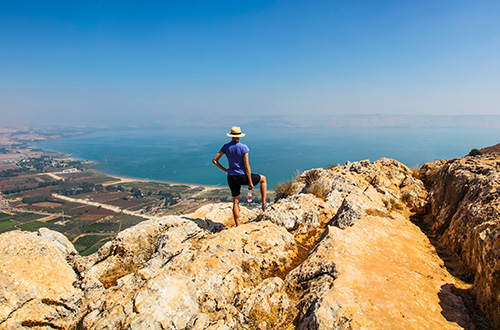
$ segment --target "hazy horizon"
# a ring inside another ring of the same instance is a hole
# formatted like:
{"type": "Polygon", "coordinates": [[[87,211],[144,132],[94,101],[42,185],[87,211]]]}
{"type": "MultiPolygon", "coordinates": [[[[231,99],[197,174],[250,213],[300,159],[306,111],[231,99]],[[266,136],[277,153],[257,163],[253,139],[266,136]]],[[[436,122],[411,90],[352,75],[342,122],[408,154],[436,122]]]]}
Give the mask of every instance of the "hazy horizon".
{"type": "Polygon", "coordinates": [[[241,118],[243,122],[256,122],[259,118],[304,116],[309,117],[354,115],[367,116],[412,115],[434,116],[469,115],[500,115],[500,2],[491,0],[475,2],[457,0],[407,2],[387,1],[211,1],[128,1],[46,1],[0,2],[0,113],[3,125],[139,125],[199,122],[227,123],[232,118],[241,118]]]}
{"type": "Polygon", "coordinates": [[[343,128],[347,127],[394,128],[450,128],[469,127],[500,128],[500,115],[394,115],[368,114],[366,115],[295,115],[225,116],[221,118],[214,118],[208,115],[199,115],[195,117],[184,116],[172,117],[165,121],[159,120],[152,122],[145,121],[141,122],[118,121],[109,122],[93,121],[66,123],[59,124],[55,123],[11,123],[1,122],[0,128],[25,129],[56,131],[61,130],[83,129],[85,131],[91,131],[97,129],[132,128],[144,128],[148,127],[157,128],[194,128],[198,127],[229,130],[232,126],[241,126],[243,129],[257,127],[270,130],[281,127],[298,128],[343,128]]]}

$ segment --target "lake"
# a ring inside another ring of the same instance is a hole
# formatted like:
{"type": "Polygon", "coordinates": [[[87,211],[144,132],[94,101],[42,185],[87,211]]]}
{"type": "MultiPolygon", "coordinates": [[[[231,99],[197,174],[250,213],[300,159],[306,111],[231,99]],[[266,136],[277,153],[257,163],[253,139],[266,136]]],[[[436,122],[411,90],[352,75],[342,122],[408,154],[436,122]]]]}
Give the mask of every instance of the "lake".
{"type": "MultiPolygon", "coordinates": [[[[342,164],[367,159],[373,161],[383,157],[393,158],[410,167],[439,159],[446,159],[465,156],[473,148],[481,148],[499,143],[500,135],[497,128],[459,127],[448,128],[410,127],[337,127],[333,128],[317,127],[260,127],[256,124],[241,128],[248,135],[240,140],[251,148],[249,155],[252,172],[264,174],[268,179],[270,190],[276,183],[292,179],[297,171],[326,166],[333,163],[342,164]]],[[[169,128],[149,127],[147,128],[118,128],[97,130],[80,136],[36,143],[39,148],[71,154],[74,158],[95,161],[97,170],[114,175],[145,179],[184,183],[226,186],[226,174],[214,166],[211,161],[222,145],[230,140],[226,135],[230,128],[169,128]]],[[[226,166],[227,162],[224,156],[221,163],[226,166]]]]}

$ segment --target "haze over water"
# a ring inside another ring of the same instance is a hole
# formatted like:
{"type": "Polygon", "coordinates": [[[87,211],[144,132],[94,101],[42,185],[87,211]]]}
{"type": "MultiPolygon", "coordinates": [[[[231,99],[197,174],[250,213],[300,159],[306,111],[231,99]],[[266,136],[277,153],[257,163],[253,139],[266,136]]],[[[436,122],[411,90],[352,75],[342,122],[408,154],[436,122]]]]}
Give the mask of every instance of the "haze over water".
{"type": "MultiPolygon", "coordinates": [[[[327,166],[334,163],[341,164],[367,159],[374,161],[382,157],[394,158],[410,167],[439,159],[446,159],[465,156],[472,148],[480,148],[496,144],[500,138],[496,127],[332,127],[265,127],[253,124],[241,127],[247,135],[241,141],[250,147],[250,160],[252,172],[266,174],[271,190],[276,183],[292,179],[298,171],[327,166]]],[[[149,127],[145,128],[116,128],[99,130],[75,137],[38,143],[36,145],[43,149],[67,153],[76,158],[97,162],[96,169],[110,174],[137,178],[175,182],[226,186],[226,174],[214,166],[211,161],[222,145],[230,140],[225,133],[230,129],[201,127],[183,128],[170,128],[149,127]]],[[[226,166],[227,162],[224,156],[221,162],[226,166]]]]}

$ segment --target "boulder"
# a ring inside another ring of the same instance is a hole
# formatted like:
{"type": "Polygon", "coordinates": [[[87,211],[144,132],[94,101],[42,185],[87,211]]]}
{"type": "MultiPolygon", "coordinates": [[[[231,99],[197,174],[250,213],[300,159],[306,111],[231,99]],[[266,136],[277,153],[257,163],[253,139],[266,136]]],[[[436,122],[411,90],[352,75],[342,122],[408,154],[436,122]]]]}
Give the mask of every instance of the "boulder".
{"type": "Polygon", "coordinates": [[[74,286],[77,280],[77,275],[66,261],[67,252],[72,250],[58,233],[43,230],[41,236],[30,232],[12,231],[0,235],[0,329],[31,329],[35,327],[42,327],[64,329],[75,329],[82,312],[82,306],[83,292],[74,286]]]}
{"type": "Polygon", "coordinates": [[[342,203],[335,216],[334,216],[329,224],[343,229],[353,225],[355,221],[359,220],[361,216],[361,212],[351,205],[351,204],[346,197],[342,203]]]}
{"type": "MultiPolygon", "coordinates": [[[[232,227],[235,225],[233,217],[232,208],[233,203],[218,203],[214,204],[208,204],[201,207],[193,213],[187,214],[184,216],[193,219],[200,219],[208,222],[209,223],[213,223],[218,225],[220,230],[221,230],[227,227],[232,227]]],[[[254,208],[250,209],[240,204],[240,223],[245,223],[255,219],[260,212],[260,205],[254,202],[254,208]]]]}
{"type": "MultiPolygon", "coordinates": [[[[242,225],[210,235],[194,235],[196,230],[182,238],[176,234],[181,224],[186,224],[182,218],[170,219],[180,224],[166,228],[157,241],[156,251],[142,269],[118,279],[116,286],[110,287],[100,299],[94,303],[94,309],[85,318],[83,323],[86,329],[96,329],[120,327],[139,327],[143,325],[168,329],[217,328],[220,321],[231,328],[240,328],[255,321],[249,317],[256,314],[249,311],[247,302],[256,299],[256,291],[247,291],[265,280],[274,278],[276,274],[284,273],[297,254],[297,249],[292,235],[284,229],[266,221],[242,225]],[[232,303],[240,297],[238,307],[232,303]],[[237,308],[248,310],[244,313],[237,308]]],[[[287,301],[286,295],[280,294],[278,289],[269,289],[275,293],[275,306],[287,301]]],[[[269,307],[268,314],[276,308],[269,307]]]]}
{"type": "Polygon", "coordinates": [[[74,256],[78,255],[78,253],[71,242],[68,239],[68,238],[61,233],[45,228],[40,228],[37,232],[38,236],[39,236],[52,243],[56,247],[58,248],[61,253],[67,260],[71,260],[74,256]]]}
{"type": "Polygon", "coordinates": [[[86,273],[86,277],[93,277],[97,279],[107,288],[116,284],[117,280],[125,275],[133,273],[142,268],[151,258],[154,253],[157,252],[158,240],[161,234],[171,229],[171,233],[175,233],[181,237],[174,237],[175,240],[184,239],[188,236],[204,236],[209,232],[203,229],[203,221],[196,222],[188,218],[172,216],[144,221],[119,233],[115,239],[107,243],[97,251],[97,253],[89,258],[92,263],[86,273]]]}

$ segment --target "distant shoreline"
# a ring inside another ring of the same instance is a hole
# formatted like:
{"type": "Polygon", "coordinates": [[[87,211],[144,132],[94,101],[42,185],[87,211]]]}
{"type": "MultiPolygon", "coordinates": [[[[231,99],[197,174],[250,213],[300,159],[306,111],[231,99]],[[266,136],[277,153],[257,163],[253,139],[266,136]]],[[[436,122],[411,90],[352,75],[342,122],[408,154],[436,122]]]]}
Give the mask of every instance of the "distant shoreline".
{"type": "Polygon", "coordinates": [[[119,184],[122,182],[147,182],[162,183],[172,185],[181,185],[188,186],[192,188],[202,187],[208,189],[229,189],[228,187],[222,186],[202,184],[188,183],[170,181],[153,179],[141,178],[132,177],[110,174],[100,170],[91,169],[93,172],[111,177],[120,180],[119,182],[109,184],[119,184]]]}
{"type": "MultiPolygon", "coordinates": [[[[100,174],[104,175],[118,179],[122,182],[148,182],[163,183],[173,185],[183,185],[188,186],[192,188],[201,187],[208,189],[220,189],[229,188],[225,186],[212,185],[204,184],[190,183],[170,181],[165,180],[142,178],[111,174],[104,171],[93,168],[92,167],[91,171],[100,174]]],[[[53,150],[49,150],[40,148],[41,152],[56,153],[63,155],[66,159],[73,159],[78,161],[83,162],[91,163],[97,165],[98,162],[86,159],[82,159],[77,157],[73,157],[71,153],[66,153],[53,150]]],[[[114,182],[109,184],[115,184],[114,182]]],[[[115,183],[118,184],[119,182],[115,183]]]]}
{"type": "MultiPolygon", "coordinates": [[[[229,186],[222,186],[212,185],[200,184],[186,183],[169,181],[152,179],[147,179],[130,177],[124,176],[114,175],[98,170],[92,169],[91,171],[114,178],[118,179],[121,181],[107,184],[105,185],[112,185],[129,182],[147,182],[162,183],[172,185],[181,185],[188,186],[191,188],[196,188],[201,187],[205,189],[211,190],[218,189],[222,190],[225,189],[229,190],[229,186]]],[[[274,193],[274,190],[270,189],[267,189],[267,193],[274,193]]],[[[255,191],[260,191],[259,188],[256,188],[255,191]]]]}
{"type": "MultiPolygon", "coordinates": [[[[179,182],[163,180],[155,179],[141,178],[119,175],[111,174],[104,171],[93,168],[90,171],[100,174],[120,180],[120,181],[106,184],[111,185],[123,183],[128,182],[147,182],[162,183],[172,185],[181,185],[188,186],[191,188],[196,188],[201,187],[207,190],[221,189],[229,189],[228,186],[214,185],[191,183],[179,182]]],[[[69,159],[73,159],[84,162],[88,162],[93,164],[97,164],[97,162],[89,160],[72,157],[72,155],[70,154],[50,150],[40,149],[43,152],[55,152],[60,154],[69,159]]],[[[267,189],[267,193],[274,193],[275,190],[267,189]]]]}
{"type": "MultiPolygon", "coordinates": [[[[93,168],[90,171],[120,180],[119,182],[113,183],[109,183],[109,185],[114,184],[118,184],[121,182],[149,182],[162,183],[172,185],[181,185],[188,186],[192,188],[202,187],[202,188],[211,190],[216,189],[222,189],[229,188],[226,186],[214,185],[191,183],[179,182],[163,180],[143,178],[131,177],[120,175],[111,174],[104,171],[93,168]]],[[[18,157],[26,156],[30,152],[30,148],[37,149],[43,153],[56,153],[67,159],[73,159],[77,161],[89,163],[96,165],[99,163],[86,159],[82,159],[77,157],[73,157],[71,153],[67,153],[54,150],[49,150],[33,145],[33,142],[40,138],[37,133],[33,132],[29,136],[29,140],[23,141],[29,145],[29,147],[24,147],[16,146],[20,148],[18,157]]],[[[15,146],[17,142],[11,138],[11,134],[17,132],[17,129],[7,129],[0,127],[0,147],[8,147],[15,146]]],[[[62,137],[54,133],[53,135],[45,135],[42,139],[57,139],[62,137]]]]}

